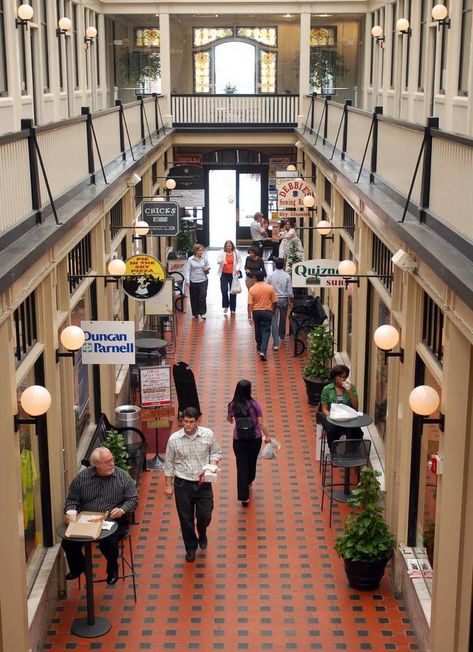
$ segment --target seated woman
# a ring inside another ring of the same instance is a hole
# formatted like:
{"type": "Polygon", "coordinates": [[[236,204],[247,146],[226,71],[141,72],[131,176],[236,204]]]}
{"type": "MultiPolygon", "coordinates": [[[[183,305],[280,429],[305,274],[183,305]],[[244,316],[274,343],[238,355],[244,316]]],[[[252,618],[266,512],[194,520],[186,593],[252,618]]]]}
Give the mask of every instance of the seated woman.
{"type": "Polygon", "coordinates": [[[361,428],[345,428],[342,421],[339,425],[328,422],[326,417],[330,416],[330,410],[332,403],[341,403],[351,406],[354,410],[358,410],[358,397],[356,388],[351,382],[347,381],[350,371],[348,367],[344,365],[336,365],[331,369],[330,376],[331,382],[324,386],[321,395],[321,409],[323,416],[323,426],[325,430],[327,438],[327,442],[331,451],[333,442],[344,436],[348,439],[363,439],[363,433],[361,428]]]}

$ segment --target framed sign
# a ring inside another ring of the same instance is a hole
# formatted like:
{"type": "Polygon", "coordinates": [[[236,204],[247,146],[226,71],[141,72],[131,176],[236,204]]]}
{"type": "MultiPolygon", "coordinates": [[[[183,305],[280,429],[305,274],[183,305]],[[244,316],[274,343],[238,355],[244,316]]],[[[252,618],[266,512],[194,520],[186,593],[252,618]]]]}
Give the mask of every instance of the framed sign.
{"type": "Polygon", "coordinates": [[[161,365],[163,366],[144,367],[140,367],[140,385],[141,407],[146,408],[171,406],[171,370],[169,365],[161,365]]]}
{"type": "Polygon", "coordinates": [[[125,277],[123,281],[123,288],[127,295],[136,299],[146,300],[160,292],[163,286],[165,278],[165,273],[161,264],[156,258],[147,254],[137,254],[127,259],[125,277]]]}
{"type": "Polygon", "coordinates": [[[335,287],[342,288],[346,287],[344,278],[340,277],[338,270],[339,260],[323,259],[315,259],[313,260],[304,260],[293,265],[292,270],[292,283],[293,287],[307,287],[311,286],[322,287],[335,287]]]}
{"type": "Polygon", "coordinates": [[[179,231],[179,207],[177,203],[173,202],[162,202],[146,201],[142,203],[142,220],[148,223],[150,227],[150,234],[156,236],[167,236],[169,237],[178,235],[179,231]]]}

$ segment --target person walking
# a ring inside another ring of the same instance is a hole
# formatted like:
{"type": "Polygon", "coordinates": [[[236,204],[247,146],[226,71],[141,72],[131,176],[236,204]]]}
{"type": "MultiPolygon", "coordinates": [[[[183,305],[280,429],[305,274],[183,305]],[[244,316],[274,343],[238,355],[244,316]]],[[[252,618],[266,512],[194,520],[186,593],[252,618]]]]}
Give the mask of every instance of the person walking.
{"type": "Polygon", "coordinates": [[[164,466],[165,486],[165,496],[170,499],[174,493],[176,506],[186,553],[186,561],[193,563],[198,545],[203,550],[208,547],[207,529],[210,524],[214,505],[212,483],[203,481],[203,467],[207,464],[218,464],[221,458],[221,450],[212,430],[198,425],[198,420],[201,414],[197,408],[188,407],[183,410],[183,428],[171,434],[167,443],[164,466]]]}
{"type": "Polygon", "coordinates": [[[207,306],[206,301],[208,285],[208,275],[210,268],[206,254],[204,254],[204,246],[200,244],[196,244],[193,249],[194,253],[188,260],[185,271],[185,281],[189,288],[191,307],[193,318],[197,319],[201,318],[206,320],[207,306]]]}
{"type": "Polygon", "coordinates": [[[293,295],[292,284],[290,276],[284,269],[285,261],[281,258],[277,258],[275,262],[275,270],[268,276],[267,281],[275,290],[277,297],[277,308],[272,319],[271,329],[273,342],[273,350],[278,350],[281,344],[281,340],[285,340],[286,330],[286,325],[288,309],[292,303],[293,295]]]}
{"type": "Polygon", "coordinates": [[[248,319],[250,324],[254,324],[257,353],[262,361],[266,361],[267,350],[271,328],[272,317],[277,305],[277,297],[274,288],[264,281],[264,276],[260,270],[254,273],[256,282],[250,289],[248,295],[248,319]]]}
{"type": "MultiPolygon", "coordinates": [[[[128,516],[136,509],[138,502],[136,485],[129,474],[114,464],[114,458],[110,450],[104,447],[97,447],[92,453],[90,457],[91,466],[84,469],[73,479],[70,485],[64,508],[66,522],[70,522],[73,517],[68,512],[92,511],[97,512],[108,512],[108,519],[116,521],[118,527],[113,534],[98,542],[99,549],[107,561],[106,574],[106,581],[108,585],[115,585],[118,579],[118,568],[119,542],[128,532],[128,516]]],[[[84,542],[71,539],[63,539],[61,544],[68,562],[69,571],[66,575],[66,580],[73,580],[80,576],[85,570],[85,559],[83,551],[84,542]]]]}
{"type": "Polygon", "coordinates": [[[259,256],[258,251],[255,247],[251,246],[248,250],[248,255],[245,262],[245,283],[248,289],[252,287],[256,281],[255,278],[255,272],[260,271],[262,272],[264,278],[266,278],[266,271],[263,259],[259,256]]]}
{"type": "Polygon", "coordinates": [[[222,302],[223,312],[227,313],[229,307],[232,314],[236,312],[236,303],[237,295],[231,293],[231,288],[234,277],[241,277],[242,259],[240,254],[231,240],[226,240],[224,247],[219,253],[217,257],[217,263],[218,265],[217,274],[220,278],[220,284],[222,296],[222,302]]]}
{"type": "Polygon", "coordinates": [[[261,448],[263,434],[265,442],[270,442],[271,438],[263,421],[263,413],[259,402],[252,398],[251,391],[251,381],[243,379],[237,383],[232,401],[228,405],[227,420],[235,425],[233,432],[233,448],[236,460],[237,474],[237,498],[245,508],[250,503],[249,490],[256,476],[256,468],[258,456],[261,448]]]}
{"type": "Polygon", "coordinates": [[[267,234],[262,224],[263,216],[264,215],[260,212],[255,213],[254,218],[250,225],[250,230],[252,241],[252,245],[256,250],[258,255],[261,256],[263,247],[263,241],[267,238],[267,234]]]}

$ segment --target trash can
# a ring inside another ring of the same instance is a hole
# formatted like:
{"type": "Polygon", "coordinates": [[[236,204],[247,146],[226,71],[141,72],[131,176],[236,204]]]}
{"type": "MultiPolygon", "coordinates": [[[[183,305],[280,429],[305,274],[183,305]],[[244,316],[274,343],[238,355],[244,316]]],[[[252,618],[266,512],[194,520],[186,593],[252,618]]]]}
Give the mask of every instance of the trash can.
{"type": "MultiPolygon", "coordinates": [[[[141,409],[139,406],[131,405],[123,405],[115,407],[115,420],[116,426],[120,428],[129,427],[140,429],[140,417],[141,409]]],[[[135,441],[136,435],[132,432],[129,433],[130,438],[130,442],[127,441],[127,433],[124,432],[125,444],[135,441]]]]}

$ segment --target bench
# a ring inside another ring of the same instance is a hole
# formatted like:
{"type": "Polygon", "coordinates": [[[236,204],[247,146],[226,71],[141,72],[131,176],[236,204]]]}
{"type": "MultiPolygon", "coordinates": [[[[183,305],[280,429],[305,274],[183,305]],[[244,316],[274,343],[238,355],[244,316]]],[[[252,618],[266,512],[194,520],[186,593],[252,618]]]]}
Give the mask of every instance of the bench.
{"type": "Polygon", "coordinates": [[[90,456],[93,450],[101,445],[104,440],[108,430],[114,430],[123,435],[126,449],[128,453],[129,459],[128,463],[130,467],[129,474],[134,479],[136,484],[138,484],[140,473],[147,470],[146,465],[146,440],[142,431],[136,428],[130,426],[118,427],[112,425],[105,414],[101,413],[96,425],[96,427],[86,452],[86,455],[81,462],[83,466],[90,466],[90,456]]]}
{"type": "Polygon", "coordinates": [[[301,339],[300,335],[304,333],[306,334],[315,327],[321,325],[327,318],[326,314],[319,297],[312,297],[305,299],[302,304],[294,305],[290,313],[290,322],[294,339],[294,356],[302,355],[306,347],[305,342],[301,339]]]}

